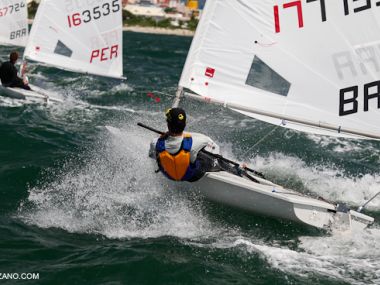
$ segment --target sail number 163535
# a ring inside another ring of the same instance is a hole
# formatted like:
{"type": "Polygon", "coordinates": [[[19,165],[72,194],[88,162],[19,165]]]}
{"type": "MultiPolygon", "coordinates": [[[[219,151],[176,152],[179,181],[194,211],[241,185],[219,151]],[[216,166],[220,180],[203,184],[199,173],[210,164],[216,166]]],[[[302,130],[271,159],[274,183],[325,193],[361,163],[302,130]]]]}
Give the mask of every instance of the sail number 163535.
{"type": "Polygon", "coordinates": [[[119,2],[119,0],[115,0],[109,3],[104,3],[103,5],[94,7],[91,9],[82,11],[82,12],[73,13],[73,14],[67,16],[68,24],[70,28],[74,27],[79,26],[83,23],[88,23],[92,21],[102,19],[100,18],[105,17],[111,15],[111,14],[119,12],[121,8],[119,2]]]}

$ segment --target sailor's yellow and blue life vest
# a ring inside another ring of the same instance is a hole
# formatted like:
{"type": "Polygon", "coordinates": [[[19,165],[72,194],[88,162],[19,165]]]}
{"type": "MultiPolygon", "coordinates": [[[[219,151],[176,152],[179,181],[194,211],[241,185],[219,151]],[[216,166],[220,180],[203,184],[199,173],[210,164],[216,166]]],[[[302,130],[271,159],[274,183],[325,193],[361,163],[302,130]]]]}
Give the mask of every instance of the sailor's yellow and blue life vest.
{"type": "Polygon", "coordinates": [[[166,149],[165,145],[165,141],[167,137],[160,137],[156,144],[156,151],[157,161],[160,171],[164,173],[169,179],[177,181],[189,181],[195,175],[198,170],[199,166],[198,162],[191,163],[190,158],[190,153],[192,146],[192,139],[191,135],[187,134],[183,138],[181,146],[179,150],[176,154],[170,154],[166,149]]]}

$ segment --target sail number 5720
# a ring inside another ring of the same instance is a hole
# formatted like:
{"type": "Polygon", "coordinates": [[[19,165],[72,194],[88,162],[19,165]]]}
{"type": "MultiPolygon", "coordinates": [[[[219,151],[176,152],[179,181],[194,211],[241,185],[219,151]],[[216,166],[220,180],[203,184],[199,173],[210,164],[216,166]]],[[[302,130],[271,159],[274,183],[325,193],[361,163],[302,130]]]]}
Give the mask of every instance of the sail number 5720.
{"type": "Polygon", "coordinates": [[[121,8],[119,2],[119,0],[115,0],[109,3],[104,3],[103,5],[94,7],[90,10],[85,10],[81,12],[74,13],[70,15],[67,16],[68,24],[70,28],[74,27],[79,26],[83,23],[88,23],[95,20],[111,15],[111,14],[119,12],[121,8]]]}

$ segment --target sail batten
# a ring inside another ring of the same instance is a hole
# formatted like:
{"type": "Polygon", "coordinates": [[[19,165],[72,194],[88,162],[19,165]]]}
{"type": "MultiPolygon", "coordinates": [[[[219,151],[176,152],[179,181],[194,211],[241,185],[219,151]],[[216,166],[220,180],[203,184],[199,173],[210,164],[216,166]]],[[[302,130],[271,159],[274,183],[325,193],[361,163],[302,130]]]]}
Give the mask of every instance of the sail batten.
{"type": "MultiPolygon", "coordinates": [[[[87,70],[78,68],[72,69],[68,67],[59,67],[59,69],[64,71],[81,73],[86,75],[90,75],[104,77],[121,80],[125,80],[128,78],[124,76],[120,76],[106,75],[103,73],[99,73],[93,72],[89,73],[87,70]]],[[[55,65],[47,63],[43,63],[39,62],[39,65],[49,67],[58,68],[55,65]]],[[[24,59],[30,61],[34,61],[34,59],[27,56],[25,56],[24,59]]]]}
{"type": "MultiPolygon", "coordinates": [[[[309,132],[320,132],[317,123],[322,120],[329,126],[361,136],[378,139],[380,132],[380,30],[379,26],[380,6],[369,6],[359,10],[360,4],[355,1],[350,2],[346,11],[339,1],[327,1],[325,7],[318,6],[319,1],[241,0],[208,0],[189,52],[179,85],[213,101],[228,102],[285,118],[297,119],[300,123],[305,122],[314,128],[304,128],[309,132]]],[[[300,129],[293,124],[288,124],[283,127],[300,129]]],[[[335,132],[340,136],[344,132],[335,132]]]]}
{"type": "Polygon", "coordinates": [[[56,0],[42,0],[36,15],[25,52],[25,58],[66,70],[83,73],[114,78],[123,78],[123,65],[122,18],[122,5],[121,0],[110,0],[88,1],[81,4],[77,1],[71,2],[56,0]]]}

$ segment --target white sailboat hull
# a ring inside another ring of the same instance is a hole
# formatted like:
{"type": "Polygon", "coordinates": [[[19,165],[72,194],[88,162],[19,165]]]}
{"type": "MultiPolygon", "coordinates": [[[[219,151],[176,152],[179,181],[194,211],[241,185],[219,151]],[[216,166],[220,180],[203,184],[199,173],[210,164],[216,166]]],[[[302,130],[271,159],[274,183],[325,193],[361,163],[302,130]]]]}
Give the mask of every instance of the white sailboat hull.
{"type": "Polygon", "coordinates": [[[64,101],[63,100],[59,98],[60,97],[56,94],[33,85],[30,85],[30,86],[32,90],[27,90],[20,88],[15,88],[5,87],[1,85],[0,86],[0,94],[8,97],[18,99],[29,100],[39,102],[56,102],[60,103],[64,101]]]}
{"type": "Polygon", "coordinates": [[[224,171],[219,172],[208,172],[202,179],[195,183],[200,193],[204,195],[209,200],[235,207],[255,213],[289,220],[309,225],[317,228],[345,230],[348,229],[362,229],[375,221],[372,217],[350,210],[346,213],[338,212],[336,205],[317,199],[306,196],[294,191],[287,189],[263,179],[255,177],[261,183],[256,183],[245,178],[234,175],[224,171]]]}

